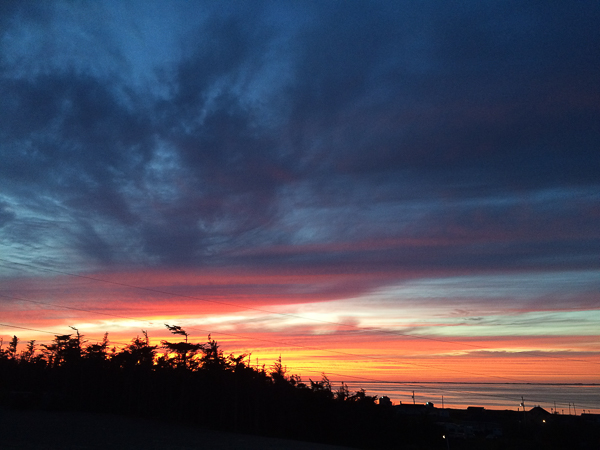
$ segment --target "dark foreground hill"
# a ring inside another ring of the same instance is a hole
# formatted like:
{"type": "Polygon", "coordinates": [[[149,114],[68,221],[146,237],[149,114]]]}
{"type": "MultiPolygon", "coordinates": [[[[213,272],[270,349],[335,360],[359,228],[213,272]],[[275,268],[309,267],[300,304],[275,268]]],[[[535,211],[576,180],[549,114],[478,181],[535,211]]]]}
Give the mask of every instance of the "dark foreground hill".
{"type": "Polygon", "coordinates": [[[209,449],[214,450],[349,450],[345,447],[217,431],[182,425],[172,424],[166,425],[160,421],[105,414],[73,412],[54,412],[35,410],[10,410],[0,407],[0,449],[6,450],[193,450],[209,449]]]}

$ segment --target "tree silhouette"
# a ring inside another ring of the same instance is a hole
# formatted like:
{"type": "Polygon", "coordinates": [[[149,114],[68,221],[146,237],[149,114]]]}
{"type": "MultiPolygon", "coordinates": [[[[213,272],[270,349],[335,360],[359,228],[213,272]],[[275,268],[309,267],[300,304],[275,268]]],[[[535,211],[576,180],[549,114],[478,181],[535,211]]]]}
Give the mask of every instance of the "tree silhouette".
{"type": "Polygon", "coordinates": [[[15,335],[9,344],[7,352],[7,354],[9,358],[14,360],[16,359],[16,355],[18,340],[17,336],[15,335]]]}
{"type": "MultiPolygon", "coordinates": [[[[25,350],[17,354],[18,338],[14,335],[7,348],[0,347],[0,407],[5,399],[15,399],[12,405],[34,404],[21,401],[18,392],[35,394],[33,398],[46,398],[42,406],[49,409],[107,412],[154,417],[163,420],[199,424],[203,427],[371,448],[395,448],[396,441],[402,427],[392,408],[375,404],[376,396],[368,396],[364,389],[352,394],[344,382],[336,391],[324,373],[319,381],[310,380],[310,385],[303,384],[299,376],[288,373],[280,355],[270,367],[251,365],[247,354],[225,356],[218,343],[209,335],[206,343],[191,343],[187,331],[180,327],[164,324],[171,333],[183,337],[179,342],[162,341],[162,348],[173,356],[156,357],[158,346],[152,346],[146,330],[121,349],[109,349],[108,333],[100,342],[86,345],[80,332],[73,326],[74,334],[56,335],[52,343],[41,345],[41,352],[36,352],[35,341],[29,341],[25,350]]],[[[431,433],[431,428],[420,425],[414,428],[426,438],[431,433]]]]}
{"type": "Polygon", "coordinates": [[[88,345],[84,351],[85,358],[92,361],[98,362],[102,361],[106,361],[108,357],[107,350],[108,352],[108,333],[105,333],[101,342],[102,343],[92,344],[88,345]]]}
{"type": "Polygon", "coordinates": [[[311,390],[320,397],[328,399],[332,399],[334,396],[332,389],[331,384],[327,376],[323,372],[321,381],[316,382],[309,378],[311,385],[311,390]]]}
{"type": "Polygon", "coordinates": [[[171,326],[167,324],[164,325],[174,334],[177,334],[185,336],[185,341],[187,344],[189,334],[179,326],[171,326]]]}
{"type": "Polygon", "coordinates": [[[271,366],[269,374],[274,382],[277,384],[285,383],[288,381],[286,377],[287,367],[283,367],[282,361],[281,354],[272,366],[271,366]]]}
{"type": "Polygon", "coordinates": [[[4,343],[3,339],[0,339],[0,360],[8,360],[15,361],[17,360],[16,353],[18,342],[17,336],[13,336],[13,337],[9,343],[7,350],[3,350],[3,343],[4,343]]]}
{"type": "Polygon", "coordinates": [[[185,369],[196,369],[198,364],[194,358],[203,348],[203,344],[194,344],[188,342],[188,333],[179,326],[171,326],[165,323],[165,325],[173,334],[185,336],[185,341],[175,343],[164,340],[161,341],[162,346],[167,350],[168,354],[175,354],[174,358],[169,359],[167,354],[167,364],[173,367],[185,369]]]}
{"type": "Polygon", "coordinates": [[[202,355],[201,360],[202,368],[213,371],[224,370],[230,368],[230,362],[224,357],[223,352],[219,347],[218,343],[215,340],[211,339],[211,335],[209,334],[207,343],[201,347],[202,355]]]}
{"type": "Polygon", "coordinates": [[[151,346],[149,342],[147,331],[142,330],[144,337],[143,339],[138,336],[119,353],[115,354],[112,359],[117,366],[124,368],[129,368],[137,366],[148,368],[152,368],[155,359],[157,346],[151,346]]]}
{"type": "Polygon", "coordinates": [[[29,340],[27,344],[26,350],[24,350],[21,354],[20,360],[23,362],[33,362],[35,357],[34,358],[35,350],[35,340],[29,340]]]}
{"type": "Polygon", "coordinates": [[[44,347],[43,355],[49,367],[56,367],[60,366],[64,363],[67,352],[66,351],[68,345],[71,337],[71,335],[55,335],[53,343],[49,344],[43,344],[40,346],[44,347]]]}
{"type": "Polygon", "coordinates": [[[357,402],[365,404],[375,404],[377,400],[377,396],[371,396],[367,395],[365,390],[361,388],[359,391],[357,391],[352,395],[349,398],[350,401],[357,402]]]}
{"type": "Polygon", "coordinates": [[[334,396],[336,400],[344,402],[349,400],[351,396],[348,386],[342,381],[340,388],[335,392],[334,396]]]}

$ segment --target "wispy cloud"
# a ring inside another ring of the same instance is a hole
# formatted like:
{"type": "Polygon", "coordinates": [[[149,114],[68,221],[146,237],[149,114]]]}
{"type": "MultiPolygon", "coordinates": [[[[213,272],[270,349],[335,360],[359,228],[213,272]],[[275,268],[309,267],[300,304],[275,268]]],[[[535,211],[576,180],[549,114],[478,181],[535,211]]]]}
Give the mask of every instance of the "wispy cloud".
{"type": "MultiPolygon", "coordinates": [[[[245,306],[389,330],[460,338],[557,333],[577,336],[589,333],[598,324],[600,181],[600,92],[597,81],[600,7],[591,1],[576,7],[561,4],[399,3],[298,2],[286,5],[230,2],[165,5],[142,2],[87,4],[59,1],[41,5],[5,1],[0,8],[0,199],[1,293],[137,317],[207,318],[211,325],[257,327],[336,336],[341,329],[274,315],[243,312],[245,306]],[[66,272],[155,290],[142,292],[127,287],[64,276],[66,272]]],[[[9,300],[1,300],[2,311],[20,323],[44,319],[9,300]]],[[[46,317],[61,317],[58,309],[46,317]]]]}

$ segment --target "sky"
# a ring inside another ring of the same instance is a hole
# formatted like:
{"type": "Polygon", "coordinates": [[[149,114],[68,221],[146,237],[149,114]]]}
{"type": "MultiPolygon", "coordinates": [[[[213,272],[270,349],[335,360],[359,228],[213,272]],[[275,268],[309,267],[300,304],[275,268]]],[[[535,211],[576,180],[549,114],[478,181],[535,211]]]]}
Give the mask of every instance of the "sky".
{"type": "Polygon", "coordinates": [[[315,380],[324,372],[332,379],[365,380],[600,383],[600,27],[599,2],[495,1],[302,1],[167,2],[133,1],[0,2],[0,338],[45,343],[76,328],[93,344],[107,331],[113,344],[123,345],[146,329],[154,344],[169,337],[164,323],[183,326],[193,340],[204,342],[210,332],[226,353],[251,353],[251,364],[270,366],[279,355],[290,371],[315,380]]]}

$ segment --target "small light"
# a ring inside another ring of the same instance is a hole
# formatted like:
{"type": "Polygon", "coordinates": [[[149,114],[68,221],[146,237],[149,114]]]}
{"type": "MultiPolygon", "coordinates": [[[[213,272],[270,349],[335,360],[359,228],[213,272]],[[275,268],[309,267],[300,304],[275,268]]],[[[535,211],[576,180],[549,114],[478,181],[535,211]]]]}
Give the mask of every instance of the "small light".
{"type": "Polygon", "coordinates": [[[543,423],[546,423],[546,421],[547,420],[543,419],[543,423]]]}

